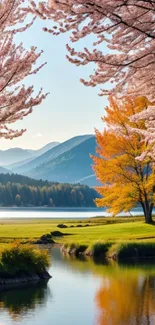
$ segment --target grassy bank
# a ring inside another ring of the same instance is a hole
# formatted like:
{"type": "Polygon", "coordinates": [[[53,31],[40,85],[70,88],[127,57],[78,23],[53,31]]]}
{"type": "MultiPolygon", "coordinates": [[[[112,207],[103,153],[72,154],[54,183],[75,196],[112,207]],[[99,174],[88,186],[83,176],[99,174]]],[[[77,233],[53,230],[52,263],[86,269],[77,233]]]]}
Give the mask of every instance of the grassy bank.
{"type": "Polygon", "coordinates": [[[123,256],[136,257],[154,256],[155,242],[155,226],[146,224],[145,225],[143,217],[126,217],[112,218],[94,218],[82,220],[65,220],[31,219],[1,220],[0,227],[0,242],[2,246],[17,239],[22,242],[26,241],[36,243],[44,234],[51,234],[51,238],[54,242],[65,246],[65,250],[69,252],[74,251],[76,255],[86,252],[87,255],[100,256],[103,258],[109,254],[109,256],[115,256],[122,260],[123,256]],[[62,224],[64,228],[59,229],[58,225],[62,224]],[[58,230],[61,233],[57,235],[58,230]]]}
{"type": "Polygon", "coordinates": [[[65,254],[73,255],[77,257],[83,256],[87,257],[88,256],[92,257],[95,261],[105,261],[105,259],[109,258],[121,261],[126,260],[130,260],[151,259],[155,261],[155,241],[149,241],[143,240],[145,241],[138,241],[126,242],[122,241],[118,242],[111,242],[109,241],[105,242],[99,241],[101,242],[95,242],[91,245],[87,246],[88,245],[82,245],[74,243],[70,244],[64,244],[62,247],[62,252],[65,254]]]}

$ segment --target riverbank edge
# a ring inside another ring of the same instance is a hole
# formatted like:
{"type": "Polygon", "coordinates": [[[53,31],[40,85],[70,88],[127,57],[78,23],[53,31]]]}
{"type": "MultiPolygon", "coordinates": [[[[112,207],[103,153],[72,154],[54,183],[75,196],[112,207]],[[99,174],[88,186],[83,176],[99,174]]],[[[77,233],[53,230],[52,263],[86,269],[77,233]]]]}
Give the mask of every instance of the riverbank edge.
{"type": "Polygon", "coordinates": [[[86,245],[82,245],[74,243],[70,244],[65,244],[61,246],[61,253],[66,254],[74,256],[78,258],[81,256],[85,257],[89,257],[93,259],[95,261],[99,260],[101,261],[107,259],[111,259],[119,261],[123,260],[136,259],[136,260],[143,259],[147,259],[151,258],[155,260],[155,242],[141,242],[132,241],[128,242],[96,242],[94,243],[90,246],[86,245]]]}
{"type": "Polygon", "coordinates": [[[12,285],[18,285],[31,282],[38,282],[42,280],[48,280],[53,277],[49,274],[49,272],[45,270],[46,271],[44,271],[40,273],[36,273],[28,275],[27,274],[23,274],[23,271],[21,274],[15,275],[12,277],[6,273],[5,275],[1,275],[0,273],[0,291],[2,288],[3,290],[5,286],[12,285]]]}

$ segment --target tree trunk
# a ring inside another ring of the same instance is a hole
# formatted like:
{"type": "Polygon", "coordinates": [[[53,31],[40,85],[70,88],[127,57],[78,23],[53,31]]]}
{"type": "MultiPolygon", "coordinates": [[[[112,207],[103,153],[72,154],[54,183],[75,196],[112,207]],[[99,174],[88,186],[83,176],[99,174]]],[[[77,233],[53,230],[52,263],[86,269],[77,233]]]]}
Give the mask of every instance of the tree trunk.
{"type": "Polygon", "coordinates": [[[145,223],[150,224],[153,222],[152,217],[153,203],[150,204],[148,201],[145,201],[142,205],[144,213],[145,219],[145,223]]]}
{"type": "Polygon", "coordinates": [[[145,223],[150,224],[151,224],[153,220],[152,219],[152,212],[148,211],[146,211],[145,216],[145,223]]]}

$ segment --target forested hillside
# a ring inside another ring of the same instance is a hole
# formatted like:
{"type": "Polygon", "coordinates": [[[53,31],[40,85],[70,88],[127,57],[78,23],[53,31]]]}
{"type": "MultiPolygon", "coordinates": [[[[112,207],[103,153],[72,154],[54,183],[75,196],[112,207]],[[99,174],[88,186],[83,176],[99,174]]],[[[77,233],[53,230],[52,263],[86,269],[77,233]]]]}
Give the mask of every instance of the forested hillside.
{"type": "Polygon", "coordinates": [[[76,184],[76,185],[69,184],[51,183],[47,181],[35,180],[30,178],[15,174],[0,174],[0,206],[38,206],[61,207],[91,207],[95,206],[94,199],[98,196],[95,190],[90,188],[85,185],[76,184]]]}

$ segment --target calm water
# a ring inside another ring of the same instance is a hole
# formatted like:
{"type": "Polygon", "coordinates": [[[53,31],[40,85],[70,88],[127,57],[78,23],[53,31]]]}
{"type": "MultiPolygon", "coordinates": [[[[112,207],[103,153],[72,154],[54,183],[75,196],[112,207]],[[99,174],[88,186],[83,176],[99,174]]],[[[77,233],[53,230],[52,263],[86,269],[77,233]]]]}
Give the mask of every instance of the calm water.
{"type": "MultiPolygon", "coordinates": [[[[54,218],[58,219],[75,218],[88,218],[98,216],[108,216],[105,209],[103,208],[0,208],[0,218],[49,218],[54,219],[54,218]]],[[[132,215],[134,216],[143,214],[142,209],[138,208],[134,208],[136,209],[131,210],[132,215]]],[[[122,215],[131,215],[128,213],[122,213],[122,215]]],[[[155,214],[155,210],[154,208],[154,212],[155,214]]]]}
{"type": "Polygon", "coordinates": [[[155,265],[148,265],[128,266],[124,265],[120,266],[116,264],[108,265],[96,265],[90,260],[86,262],[62,257],[58,249],[54,248],[52,254],[52,266],[49,270],[53,277],[46,283],[41,283],[37,285],[32,285],[18,289],[13,289],[0,293],[0,325],[97,325],[155,325],[155,265]]]}

